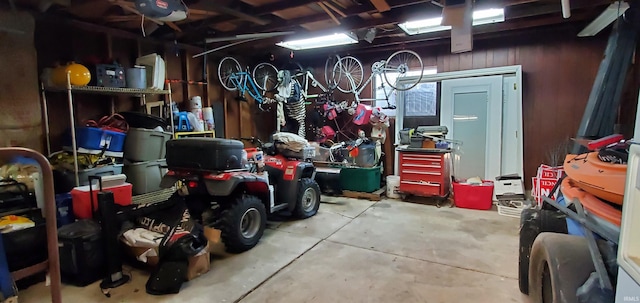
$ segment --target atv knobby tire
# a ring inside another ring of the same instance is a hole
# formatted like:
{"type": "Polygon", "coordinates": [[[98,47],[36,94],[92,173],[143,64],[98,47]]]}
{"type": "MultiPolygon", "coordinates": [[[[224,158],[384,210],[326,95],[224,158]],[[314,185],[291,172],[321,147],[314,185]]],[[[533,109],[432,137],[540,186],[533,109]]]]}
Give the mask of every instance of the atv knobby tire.
{"type": "Polygon", "coordinates": [[[293,213],[295,217],[303,219],[310,217],[315,215],[319,209],[320,201],[320,188],[318,184],[315,180],[308,178],[302,178],[299,183],[298,191],[296,199],[296,204],[293,213]]]}
{"type": "Polygon", "coordinates": [[[267,215],[264,205],[260,199],[251,195],[243,195],[238,197],[222,211],[220,219],[216,222],[215,227],[221,230],[221,238],[226,247],[226,251],[232,253],[240,253],[248,250],[254,247],[259,241],[263,234],[266,224],[267,215]]]}

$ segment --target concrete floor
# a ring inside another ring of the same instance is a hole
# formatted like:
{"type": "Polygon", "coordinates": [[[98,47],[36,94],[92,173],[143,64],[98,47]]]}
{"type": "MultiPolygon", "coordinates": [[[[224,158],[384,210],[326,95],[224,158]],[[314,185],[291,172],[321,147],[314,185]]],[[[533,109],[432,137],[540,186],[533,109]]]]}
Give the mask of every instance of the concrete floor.
{"type": "MultiPolygon", "coordinates": [[[[148,277],[145,272],[132,270],[133,281],[111,292],[111,299],[102,295],[97,283],[84,288],[64,286],[63,295],[64,302],[256,302],[473,302],[526,302],[526,298],[520,294],[517,283],[518,219],[499,216],[496,211],[480,211],[415,204],[391,200],[376,202],[344,198],[324,197],[319,213],[313,218],[297,221],[270,222],[262,240],[255,248],[242,254],[213,257],[210,273],[184,284],[179,294],[156,297],[146,294],[144,286],[148,277]]],[[[48,289],[42,283],[19,293],[20,302],[50,302],[48,289]]]]}

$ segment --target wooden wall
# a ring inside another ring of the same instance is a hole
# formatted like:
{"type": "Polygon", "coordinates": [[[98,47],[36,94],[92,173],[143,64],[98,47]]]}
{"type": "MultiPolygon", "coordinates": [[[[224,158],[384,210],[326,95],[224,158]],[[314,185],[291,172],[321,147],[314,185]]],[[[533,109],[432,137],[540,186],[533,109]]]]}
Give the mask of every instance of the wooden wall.
{"type": "Polygon", "coordinates": [[[39,151],[43,150],[43,139],[40,98],[39,98],[36,62],[36,51],[33,45],[33,34],[35,26],[35,21],[29,14],[22,12],[13,12],[0,6],[0,27],[11,30],[0,30],[0,70],[4,73],[0,78],[0,146],[18,146],[27,147],[39,151]]]}
{"type": "MultiPolygon", "coordinates": [[[[406,48],[416,51],[422,56],[424,65],[437,67],[438,72],[444,72],[512,65],[523,65],[523,104],[524,170],[527,189],[531,187],[530,178],[536,174],[537,167],[542,163],[548,163],[547,154],[551,149],[575,136],[606,46],[608,33],[604,32],[593,38],[577,38],[575,29],[570,28],[549,29],[501,39],[474,41],[474,51],[460,54],[450,54],[449,45],[415,47],[407,44],[406,48]]],[[[639,84],[639,70],[634,64],[629,79],[620,114],[620,131],[629,137],[632,135],[639,84]]],[[[386,58],[392,51],[381,53],[353,54],[363,62],[367,77],[373,61],[386,58]]],[[[387,147],[388,154],[386,171],[393,171],[391,149],[387,147]]],[[[322,79],[323,66],[316,66],[316,75],[322,79]]],[[[363,93],[370,94],[371,89],[365,89],[363,93]]]]}

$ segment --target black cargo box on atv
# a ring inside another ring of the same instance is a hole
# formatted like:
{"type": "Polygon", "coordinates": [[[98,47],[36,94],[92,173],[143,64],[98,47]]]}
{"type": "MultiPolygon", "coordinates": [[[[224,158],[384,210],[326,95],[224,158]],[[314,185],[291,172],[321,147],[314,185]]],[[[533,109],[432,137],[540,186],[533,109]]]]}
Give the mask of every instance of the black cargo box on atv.
{"type": "Polygon", "coordinates": [[[176,168],[215,171],[219,171],[242,168],[242,161],[244,144],[241,141],[235,140],[216,138],[181,138],[167,141],[166,146],[166,161],[169,168],[176,169],[176,168]]]}

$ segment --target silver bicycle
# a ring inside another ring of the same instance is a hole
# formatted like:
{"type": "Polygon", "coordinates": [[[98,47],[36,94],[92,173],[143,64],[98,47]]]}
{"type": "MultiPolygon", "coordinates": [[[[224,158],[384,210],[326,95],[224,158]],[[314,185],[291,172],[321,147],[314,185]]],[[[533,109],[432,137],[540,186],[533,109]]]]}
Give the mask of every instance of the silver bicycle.
{"type": "Polygon", "coordinates": [[[370,77],[363,83],[364,74],[362,64],[358,59],[352,56],[341,57],[337,57],[336,61],[330,71],[328,71],[330,59],[325,66],[325,75],[329,84],[334,83],[337,89],[345,93],[353,93],[357,103],[364,101],[386,101],[389,105],[389,98],[394,91],[405,91],[414,87],[421,81],[424,71],[424,66],[422,60],[418,54],[413,51],[407,50],[403,50],[392,53],[386,60],[377,61],[372,64],[370,77]],[[360,98],[360,95],[367,86],[377,75],[384,79],[380,84],[385,95],[385,99],[375,98],[360,98]],[[391,88],[387,92],[386,84],[391,88]]]}

